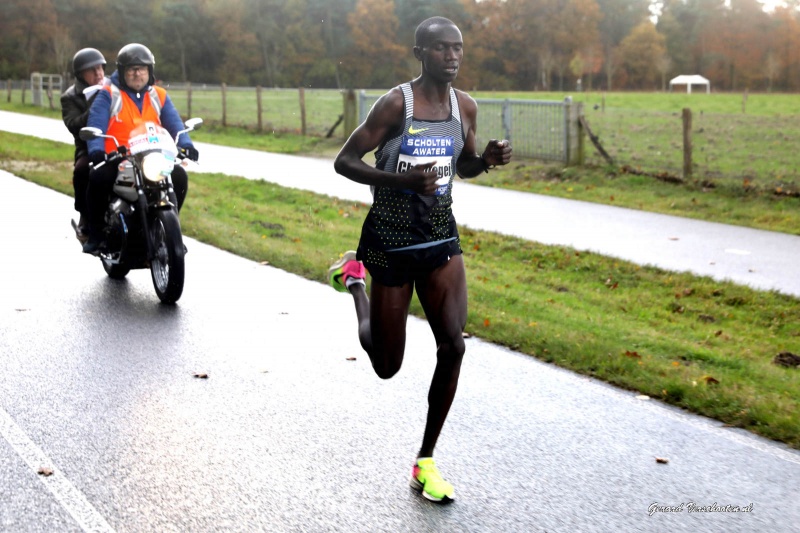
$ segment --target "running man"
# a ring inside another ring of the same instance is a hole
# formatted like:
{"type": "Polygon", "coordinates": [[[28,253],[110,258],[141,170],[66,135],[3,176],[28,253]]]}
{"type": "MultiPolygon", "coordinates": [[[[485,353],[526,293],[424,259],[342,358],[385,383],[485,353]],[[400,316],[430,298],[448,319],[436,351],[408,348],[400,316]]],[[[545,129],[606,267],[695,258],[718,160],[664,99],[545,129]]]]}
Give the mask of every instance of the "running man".
{"type": "Polygon", "coordinates": [[[412,469],[411,486],[431,501],[448,502],[454,499],[454,487],[442,478],[433,459],[433,452],[456,391],[465,345],[462,334],[467,320],[467,294],[465,270],[456,223],[451,210],[453,175],[469,178],[510,162],[512,150],[508,141],[491,140],[480,155],[476,150],[477,103],[467,94],[450,86],[457,76],[463,56],[462,34],[453,22],[440,16],[424,20],[416,29],[414,55],[421,64],[421,76],[389,91],[376,102],[365,122],[356,129],[343,146],[334,163],[337,172],[358,183],[371,185],[374,202],[365,220],[357,252],[348,250],[328,271],[333,288],[353,295],[358,321],[359,340],[379,378],[389,379],[399,371],[404,357],[407,315],[415,288],[437,344],[437,362],[428,395],[429,410],[421,447],[412,469]],[[362,160],[363,156],[377,148],[375,169],[362,160]],[[365,266],[371,277],[371,297],[366,294],[365,266]]]}

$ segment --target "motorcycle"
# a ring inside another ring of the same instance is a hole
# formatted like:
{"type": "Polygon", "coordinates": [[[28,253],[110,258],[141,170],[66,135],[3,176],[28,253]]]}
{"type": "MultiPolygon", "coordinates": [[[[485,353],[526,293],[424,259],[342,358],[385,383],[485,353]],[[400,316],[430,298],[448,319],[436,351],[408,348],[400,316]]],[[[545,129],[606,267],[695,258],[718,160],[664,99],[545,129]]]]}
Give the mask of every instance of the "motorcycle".
{"type": "Polygon", "coordinates": [[[118,172],[104,217],[105,225],[103,229],[104,243],[98,254],[107,275],[113,279],[122,279],[133,269],[149,268],[156,293],[161,302],[173,305],[183,292],[185,269],[184,257],[186,252],[183,242],[176,197],[170,176],[177,158],[185,166],[187,158],[176,148],[179,136],[199,127],[203,121],[199,117],[186,120],[185,127],[173,139],[167,130],[155,123],[145,122],[132,131],[129,140],[129,147],[120,146],[116,138],[102,133],[99,128],[85,127],[80,130],[80,139],[87,140],[100,137],[112,139],[118,149],[97,167],[107,164],[118,164],[118,172]]]}

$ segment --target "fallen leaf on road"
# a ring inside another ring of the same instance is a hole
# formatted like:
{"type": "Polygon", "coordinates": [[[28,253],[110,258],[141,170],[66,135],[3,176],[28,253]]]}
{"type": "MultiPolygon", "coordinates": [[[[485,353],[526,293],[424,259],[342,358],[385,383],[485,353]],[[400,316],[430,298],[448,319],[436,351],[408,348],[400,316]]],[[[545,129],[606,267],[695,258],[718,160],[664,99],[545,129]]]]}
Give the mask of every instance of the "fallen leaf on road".
{"type": "Polygon", "coordinates": [[[43,466],[38,469],[37,473],[46,477],[50,476],[54,473],[52,469],[48,467],[43,466]]]}
{"type": "Polygon", "coordinates": [[[656,462],[660,464],[668,464],[669,462],[669,460],[667,458],[655,457],[656,462]]]}
{"type": "Polygon", "coordinates": [[[208,378],[208,374],[206,373],[195,373],[194,376],[195,378],[206,379],[208,378]]]}
{"type": "Polygon", "coordinates": [[[347,357],[346,360],[349,361],[355,361],[358,359],[355,357],[347,357]]]}

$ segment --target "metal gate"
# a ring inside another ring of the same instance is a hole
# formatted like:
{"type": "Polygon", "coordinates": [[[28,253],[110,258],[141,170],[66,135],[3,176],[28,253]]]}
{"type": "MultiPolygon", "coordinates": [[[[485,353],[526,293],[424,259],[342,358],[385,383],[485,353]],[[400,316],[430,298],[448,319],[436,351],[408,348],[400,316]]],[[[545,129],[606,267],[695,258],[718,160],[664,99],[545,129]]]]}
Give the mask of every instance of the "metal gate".
{"type": "MultiPolygon", "coordinates": [[[[481,148],[491,139],[508,139],[512,145],[516,156],[559,162],[566,164],[583,164],[583,149],[582,136],[578,118],[582,110],[582,104],[574,104],[570,96],[561,101],[553,101],[506,99],[476,99],[479,108],[477,143],[481,148]]],[[[364,121],[369,111],[379,96],[368,95],[362,89],[358,97],[359,123],[364,121]]]]}

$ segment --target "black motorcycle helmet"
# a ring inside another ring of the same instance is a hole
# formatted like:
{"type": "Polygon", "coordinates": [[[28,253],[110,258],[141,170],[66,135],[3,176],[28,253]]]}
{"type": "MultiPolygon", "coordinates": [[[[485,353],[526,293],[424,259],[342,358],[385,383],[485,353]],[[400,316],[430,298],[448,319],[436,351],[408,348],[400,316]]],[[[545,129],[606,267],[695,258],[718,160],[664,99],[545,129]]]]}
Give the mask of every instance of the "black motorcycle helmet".
{"type": "Polygon", "coordinates": [[[77,78],[82,71],[99,65],[106,65],[106,61],[101,52],[93,48],[85,48],[78,51],[74,56],[72,62],[72,67],[73,75],[77,78]]]}
{"type": "Polygon", "coordinates": [[[155,83],[154,72],[155,59],[153,54],[146,46],[136,43],[132,43],[125,46],[119,50],[116,62],[120,83],[124,84],[124,69],[132,66],[143,65],[148,67],[149,77],[148,85],[152,85],[155,83]]]}

